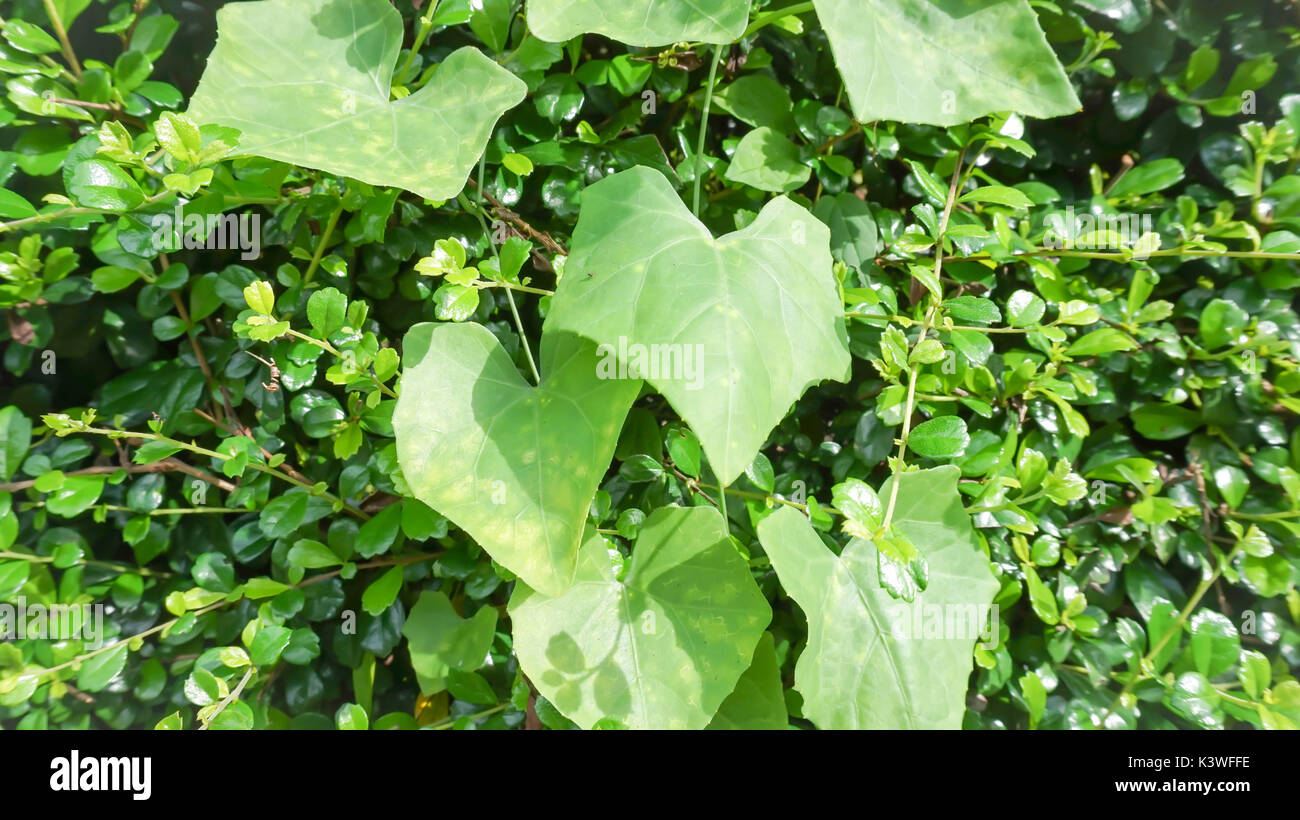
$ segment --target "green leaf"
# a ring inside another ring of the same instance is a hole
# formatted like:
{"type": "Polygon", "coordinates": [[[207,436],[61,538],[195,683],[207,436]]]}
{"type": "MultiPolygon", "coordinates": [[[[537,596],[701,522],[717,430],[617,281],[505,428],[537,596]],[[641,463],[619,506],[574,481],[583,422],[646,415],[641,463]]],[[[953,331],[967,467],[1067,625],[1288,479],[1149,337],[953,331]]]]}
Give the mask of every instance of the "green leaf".
{"type": "Polygon", "coordinates": [[[772,493],[775,489],[775,478],[773,468],[768,458],[761,452],[756,454],[752,462],[745,470],[745,474],[754,485],[765,492],[772,493]]]}
{"type": "Polygon", "coordinates": [[[1123,175],[1111,188],[1108,194],[1111,199],[1151,194],[1172,186],[1184,179],[1184,167],[1179,160],[1172,158],[1162,158],[1136,166],[1123,175]]]}
{"type": "Polygon", "coordinates": [[[824,379],[844,380],[850,363],[842,307],[832,272],[828,229],[805,210],[782,196],[770,201],[748,227],[716,240],[683,204],[664,176],[650,169],[636,168],[603,179],[586,189],[566,268],[546,321],[545,332],[571,331],[599,343],[605,375],[616,377],[643,372],[698,435],[711,466],[723,484],[730,484],[747,466],[770,432],[808,386],[824,379]]]}
{"type": "Polygon", "coordinates": [[[792,113],[793,105],[789,90],[767,74],[748,74],[737,79],[719,91],[713,98],[713,102],[719,109],[756,128],[767,127],[781,134],[793,133],[796,129],[792,113]]]}
{"type": "Polygon", "coordinates": [[[30,446],[32,427],[30,419],[16,406],[8,405],[0,410],[0,479],[8,480],[17,470],[30,446]]]}
{"type": "Polygon", "coordinates": [[[1031,606],[1036,615],[1044,622],[1050,625],[1056,625],[1060,619],[1059,608],[1054,594],[1041,580],[1033,566],[1029,564],[1022,564],[1029,593],[1031,606]]]}
{"type": "MultiPolygon", "coordinates": [[[[957,489],[958,467],[944,467],[902,474],[893,526],[920,550],[930,569],[930,583],[910,604],[896,600],[881,586],[874,544],[855,537],[838,557],[827,549],[805,518],[792,508],[781,508],[758,523],[758,535],[784,587],[808,616],[808,642],[795,668],[795,687],[803,697],[803,714],[823,729],[956,729],[962,724],[974,643],[985,628],[985,618],[998,586],[978,545],[957,489]]],[[[879,491],[883,497],[889,495],[892,476],[879,491]]]]}
{"type": "Polygon", "coordinates": [[[274,291],[269,283],[261,280],[249,284],[243,290],[243,296],[248,307],[260,315],[270,316],[274,310],[275,300],[274,291]]]}
{"type": "Polygon", "coordinates": [[[53,514],[66,518],[72,518],[82,513],[97,501],[106,482],[107,476],[69,476],[58,489],[52,491],[46,502],[46,509],[53,514]]]}
{"type": "Polygon", "coordinates": [[[292,630],[278,625],[265,625],[254,636],[249,647],[249,655],[254,666],[261,667],[267,667],[275,664],[288,646],[292,635],[292,630]]]}
{"type": "Polygon", "coordinates": [[[1201,414],[1193,410],[1175,405],[1151,403],[1137,407],[1131,412],[1130,417],[1136,430],[1147,438],[1158,440],[1167,440],[1179,438],[1188,434],[1202,425],[1201,414]]]}
{"type": "Polygon", "coordinates": [[[474,672],[464,671],[453,668],[448,671],[446,679],[448,692],[458,700],[476,704],[489,705],[497,703],[497,698],[490,685],[482,676],[474,672]]]}
{"type": "Polygon", "coordinates": [[[480,300],[479,289],[449,282],[440,286],[434,295],[435,309],[435,316],[441,321],[464,322],[471,318],[479,306],[480,300]]]}
{"type": "Polygon", "coordinates": [[[1231,346],[1236,343],[1249,322],[1249,317],[1243,309],[1233,302],[1217,298],[1210,301],[1202,308],[1199,324],[1199,332],[1202,344],[1208,350],[1231,346]]]}
{"type": "Polygon", "coordinates": [[[1010,325],[1014,327],[1026,327],[1038,323],[1044,315],[1046,306],[1044,301],[1034,293],[1022,289],[1012,293],[1007,302],[1007,314],[1010,325]]]}
{"type": "Polygon", "coordinates": [[[335,724],[339,730],[367,730],[369,726],[369,718],[365,710],[359,705],[352,703],[344,703],[337,710],[335,716],[335,724]]]}
{"type": "Polygon", "coordinates": [[[1132,338],[1117,328],[1105,327],[1086,334],[1074,341],[1066,351],[1069,356],[1084,357],[1103,355],[1109,353],[1136,349],[1138,346],[1132,338]]]}
{"type": "Polygon", "coordinates": [[[37,211],[25,198],[9,190],[0,189],[0,217],[11,219],[25,218],[35,216],[37,211]]]}
{"type": "Polygon", "coordinates": [[[325,339],[345,325],[347,302],[346,297],[336,288],[328,287],[310,294],[307,305],[307,315],[312,328],[320,338],[325,339]]]}
{"type": "Polygon", "coordinates": [[[402,568],[395,566],[390,568],[368,586],[362,596],[362,608],[371,615],[378,616],[394,602],[402,586],[402,568]]]}
{"type": "Polygon", "coordinates": [[[124,670],[129,650],[128,645],[124,643],[102,652],[88,659],[82,663],[77,679],[77,688],[87,692],[99,692],[124,670]]]}
{"type": "Polygon", "coordinates": [[[910,450],[925,457],[938,459],[955,457],[962,454],[970,442],[970,437],[964,420],[956,416],[941,416],[922,423],[912,430],[907,439],[907,445],[910,450]]]}
{"type": "Polygon", "coordinates": [[[393,416],[399,462],[413,495],[459,525],[499,562],[534,587],[558,594],[571,583],[588,508],[613,454],[622,422],[640,387],[637,380],[599,379],[595,346],[554,330],[543,335],[541,354],[542,384],[535,388],[526,383],[494,336],[480,325],[419,324],[405,337],[403,388],[393,416]]]}
{"type": "Polygon", "coordinates": [[[402,634],[407,638],[411,661],[422,693],[427,696],[445,690],[447,673],[452,670],[472,671],[483,665],[492,643],[497,622],[497,611],[490,606],[481,607],[469,620],[459,617],[445,592],[422,592],[403,625],[402,634]]]}
{"type": "Polygon", "coordinates": [[[179,445],[164,441],[154,441],[146,442],[133,453],[132,458],[133,463],[142,465],[157,462],[169,457],[182,449],[179,445]]]}
{"type": "Polygon", "coordinates": [[[218,10],[218,41],[187,112],[198,123],[236,127],[241,133],[236,153],[267,157],[354,178],[378,186],[403,188],[432,200],[447,200],[461,191],[499,116],[525,98],[526,84],[472,47],[460,48],[446,57],[426,84],[410,96],[390,102],[390,84],[403,37],[402,15],[386,0],[269,0],[227,5],[218,10]],[[292,32],[292,41],[274,41],[268,46],[267,32],[292,32]]]}
{"type": "Polygon", "coordinates": [[[644,522],[623,581],[616,579],[603,538],[591,531],[583,543],[576,582],[564,596],[551,598],[519,584],[509,604],[517,653],[522,670],[551,704],[584,729],[604,718],[615,718],[631,728],[704,729],[748,667],[771,612],[738,551],[726,535],[720,515],[711,508],[664,508],[657,509],[644,522]]]}
{"type": "Polygon", "coordinates": [[[1202,609],[1194,612],[1188,624],[1191,633],[1190,648],[1197,671],[1211,680],[1233,668],[1236,664],[1241,653],[1241,642],[1236,627],[1230,619],[1220,613],[1207,609],[1202,609]]]}
{"type": "Polygon", "coordinates": [[[392,504],[361,525],[355,540],[355,551],[361,558],[370,558],[388,552],[397,541],[403,509],[402,505],[392,504]]]}
{"type": "Polygon", "coordinates": [[[800,160],[799,148],[787,138],[770,128],[760,127],[746,134],[739,143],[726,172],[726,179],[765,191],[777,193],[788,193],[804,185],[810,178],[811,168],[800,160]]]}
{"type": "Polygon", "coordinates": [[[67,187],[68,193],[80,206],[118,212],[132,210],[144,202],[145,196],[133,178],[115,163],[102,159],[87,159],[76,164],[73,168],[67,187]]]}
{"type": "Polygon", "coordinates": [[[287,556],[290,565],[311,569],[318,569],[341,565],[343,563],[336,554],[325,545],[317,541],[306,539],[299,539],[290,549],[287,556]]]}
{"type": "Polygon", "coordinates": [[[864,482],[855,478],[850,478],[832,488],[832,504],[846,517],[843,526],[844,531],[855,537],[869,539],[882,524],[884,513],[884,505],[874,489],[864,482]]]}
{"type": "Polygon", "coordinates": [[[861,269],[870,266],[879,250],[878,227],[867,203],[853,194],[844,193],[835,195],[825,195],[817,201],[813,211],[817,218],[829,227],[831,232],[830,243],[833,258],[852,267],[861,269]]]}
{"type": "Polygon", "coordinates": [[[814,0],[819,19],[826,32],[858,121],[886,120],[947,126],[964,123],[995,111],[1011,111],[1040,118],[1073,114],[1081,107],[1067,77],[1039,27],[1037,17],[1026,0],[994,0],[978,3],[938,3],[922,0],[814,0]]]}
{"type": "Polygon", "coordinates": [[[974,202],[995,204],[1020,209],[1026,209],[1035,204],[1024,193],[1014,188],[1003,186],[990,185],[978,188],[959,197],[958,201],[963,203],[974,202]]]}
{"type": "Polygon", "coordinates": [[[697,41],[716,44],[730,43],[738,39],[745,29],[748,20],[750,0],[620,0],[616,3],[605,0],[529,0],[526,5],[528,28],[539,38],[548,42],[565,42],[583,33],[596,33],[632,46],[663,46],[685,41],[697,41]]]}
{"type": "Polygon", "coordinates": [[[1081,300],[1071,300],[1060,304],[1058,314],[1058,321],[1063,324],[1082,326],[1092,324],[1100,320],[1100,314],[1096,307],[1081,300]]]}
{"type": "Polygon", "coordinates": [[[765,631],[756,646],[750,666],[741,676],[734,690],[724,701],[706,728],[712,730],[764,730],[787,729],[789,724],[778,659],[772,634],[765,631]]]}
{"type": "Polygon", "coordinates": [[[57,40],[38,26],[25,20],[14,18],[7,21],[4,26],[4,37],[16,48],[27,53],[40,55],[58,51],[60,47],[57,40]]]}
{"type": "Polygon", "coordinates": [[[968,296],[961,296],[943,301],[943,307],[955,318],[962,321],[975,322],[983,324],[990,324],[1000,321],[1002,317],[1001,311],[991,299],[968,296]]]}

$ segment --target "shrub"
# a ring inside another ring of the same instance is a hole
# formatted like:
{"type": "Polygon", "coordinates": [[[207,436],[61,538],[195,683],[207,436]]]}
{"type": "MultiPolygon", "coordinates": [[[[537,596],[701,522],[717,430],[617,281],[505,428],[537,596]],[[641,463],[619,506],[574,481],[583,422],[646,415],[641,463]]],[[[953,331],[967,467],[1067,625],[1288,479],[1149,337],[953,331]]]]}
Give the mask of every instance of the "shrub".
{"type": "Polygon", "coordinates": [[[213,21],[178,19],[180,3],[18,2],[3,23],[0,302],[8,319],[0,423],[0,600],[0,724],[25,728],[1216,728],[1300,726],[1300,591],[1300,331],[1295,310],[1300,214],[1296,27],[1279,5],[993,1],[963,10],[921,0],[662,0],[441,0],[269,0],[222,5],[213,21]]]}

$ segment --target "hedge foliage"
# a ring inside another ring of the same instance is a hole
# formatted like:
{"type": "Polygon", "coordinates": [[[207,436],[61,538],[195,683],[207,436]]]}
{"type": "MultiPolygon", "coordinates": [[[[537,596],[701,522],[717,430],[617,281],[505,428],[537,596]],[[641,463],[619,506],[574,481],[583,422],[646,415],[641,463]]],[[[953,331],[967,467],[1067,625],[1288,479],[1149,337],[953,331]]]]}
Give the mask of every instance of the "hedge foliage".
{"type": "Polygon", "coordinates": [[[0,442],[0,726],[26,728],[1295,728],[1300,725],[1300,328],[1295,305],[1300,255],[1300,35],[1289,3],[1134,0],[753,0],[423,0],[269,0],[223,4],[214,19],[172,0],[19,0],[4,4],[0,49],[0,306],[6,314],[0,442]],[[29,617],[60,605],[87,621],[66,635],[29,617]]]}

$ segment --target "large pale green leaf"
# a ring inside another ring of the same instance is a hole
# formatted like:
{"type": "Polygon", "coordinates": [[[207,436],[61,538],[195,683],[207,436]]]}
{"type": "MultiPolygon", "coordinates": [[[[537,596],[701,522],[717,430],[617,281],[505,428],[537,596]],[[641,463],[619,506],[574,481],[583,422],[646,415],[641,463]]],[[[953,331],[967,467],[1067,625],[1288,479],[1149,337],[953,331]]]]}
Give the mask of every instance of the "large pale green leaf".
{"type": "Polygon", "coordinates": [[[559,595],[572,580],[584,522],[599,482],[608,468],[624,418],[640,387],[636,380],[598,380],[594,345],[569,334],[545,334],[541,350],[542,384],[535,388],[525,381],[493,335],[479,324],[429,324],[413,326],[404,339],[402,391],[393,416],[399,464],[413,495],[461,527],[498,561],[532,586],[559,595]]]}
{"type": "MultiPolygon", "coordinates": [[[[893,525],[921,550],[929,566],[929,584],[909,605],[881,587],[874,544],[855,537],[838,557],[826,547],[805,518],[789,506],[777,511],[758,524],[759,538],[784,587],[805,612],[809,627],[808,643],[795,668],[795,687],[804,697],[803,713],[820,728],[919,729],[955,729],[961,726],[975,642],[987,622],[988,609],[998,586],[980,549],[957,490],[960,469],[952,465],[902,474],[893,525]]],[[[883,499],[889,496],[890,480],[879,491],[883,499]]]]}
{"type": "Polygon", "coordinates": [[[444,591],[424,591],[420,596],[403,625],[402,631],[407,640],[412,663],[422,694],[431,695],[446,689],[446,678],[451,670],[473,671],[483,665],[492,642],[497,621],[497,611],[491,606],[483,606],[469,619],[460,618],[444,591]]]}
{"type": "Polygon", "coordinates": [[[633,46],[662,46],[684,41],[698,41],[717,44],[734,42],[742,35],[747,23],[751,0],[527,0],[527,20],[530,31],[544,41],[562,42],[584,33],[596,33],[633,46]]]}
{"type": "Polygon", "coordinates": [[[445,200],[459,193],[500,115],[520,102],[526,94],[526,84],[475,49],[466,46],[448,56],[425,86],[406,98],[390,102],[390,85],[403,34],[402,16],[387,0],[261,0],[227,5],[218,10],[218,41],[188,111],[196,121],[233,127],[241,130],[238,152],[271,158],[354,178],[376,185],[400,187],[433,200],[445,200]]]}
{"type": "Polygon", "coordinates": [[[625,365],[627,370],[605,376],[642,372],[697,433],[715,473],[727,485],[743,471],[773,429],[808,386],[824,379],[844,379],[850,362],[841,304],[832,271],[828,228],[808,211],[782,196],[770,201],[748,227],[717,239],[693,216],[661,173],[639,166],[607,178],[585,189],[568,263],[546,323],[546,332],[570,331],[598,342],[604,363],[625,365]]]}
{"type": "Polygon", "coordinates": [[[774,641],[770,632],[765,632],[758,643],[750,666],[741,677],[734,690],[722,704],[707,728],[715,730],[764,730],[785,729],[789,727],[788,714],[774,641]]]}
{"type": "Polygon", "coordinates": [[[1012,111],[1036,117],[1052,117],[1075,113],[1081,106],[1056,56],[1047,43],[1027,0],[814,0],[818,16],[826,32],[856,116],[860,121],[891,120],[947,126],[966,122],[996,111],[1012,111]]]}
{"type": "Polygon", "coordinates": [[[562,597],[549,597],[519,584],[509,606],[516,650],[523,672],[556,708],[585,729],[603,718],[612,718],[632,728],[704,729],[750,664],[756,645],[772,615],[745,562],[726,535],[720,515],[714,509],[665,507],[654,511],[643,524],[623,580],[616,578],[604,540],[592,530],[583,544],[576,581],[562,597]]]}

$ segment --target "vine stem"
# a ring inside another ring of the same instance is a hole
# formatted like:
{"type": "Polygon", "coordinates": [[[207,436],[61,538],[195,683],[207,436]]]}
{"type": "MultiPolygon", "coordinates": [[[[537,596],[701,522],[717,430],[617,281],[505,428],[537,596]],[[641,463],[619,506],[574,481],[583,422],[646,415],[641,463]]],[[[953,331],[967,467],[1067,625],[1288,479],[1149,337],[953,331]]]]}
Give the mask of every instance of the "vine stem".
{"type": "Polygon", "coordinates": [[[471,720],[477,720],[497,713],[505,710],[509,704],[500,704],[493,707],[468,716],[449,716],[427,727],[429,729],[438,730],[445,729],[453,725],[464,717],[468,717],[471,720]]]}
{"type": "MultiPolygon", "coordinates": [[[[1300,261],[1300,252],[1236,251],[1218,251],[1177,247],[1168,249],[1156,250],[1144,255],[1142,259],[1184,256],[1292,261],[1300,261]]],[[[1040,248],[1034,251],[1013,254],[1007,262],[1019,258],[1046,256],[1066,258],[1082,258],[1121,261],[1139,261],[1131,253],[1098,251],[1079,251],[1064,249],[1040,248]]],[[[991,261],[991,257],[987,255],[972,255],[970,256],[950,256],[943,259],[948,262],[991,261]]]]}
{"type": "Polygon", "coordinates": [[[742,34],[742,39],[751,36],[768,25],[786,17],[806,13],[815,10],[815,4],[811,2],[802,2],[780,9],[758,15],[742,34]]]}
{"type": "Polygon", "coordinates": [[[304,290],[310,285],[321,263],[325,249],[343,212],[343,206],[341,202],[328,219],[309,265],[303,277],[302,286],[304,290]]]}
{"type": "MultiPolygon", "coordinates": [[[[118,430],[86,426],[75,427],[74,432],[84,432],[104,435],[113,438],[135,438],[163,442],[196,454],[224,461],[235,457],[158,434],[118,430]]],[[[340,505],[342,509],[360,520],[367,520],[371,517],[363,511],[354,507],[339,497],[324,490],[317,491],[316,486],[260,462],[249,460],[246,465],[258,471],[308,490],[314,494],[340,505]]]]}
{"type": "MultiPolygon", "coordinates": [[[[484,184],[483,177],[485,171],[486,151],[480,159],[479,174],[479,181],[475,186],[477,193],[477,198],[473,205],[463,192],[457,198],[465,209],[473,212],[486,238],[500,269],[500,260],[499,253],[484,214],[482,202],[484,184]]],[[[534,384],[539,385],[541,380],[528,337],[525,330],[513,296],[514,287],[506,286],[504,289],[511,314],[525,353],[534,384]]]]}
{"type": "MultiPolygon", "coordinates": [[[[131,566],[121,563],[88,559],[84,559],[76,562],[73,566],[87,566],[103,568],[125,573],[138,574],[142,576],[166,578],[174,577],[172,573],[131,566]]],[[[17,560],[42,564],[51,563],[56,559],[52,557],[0,551],[0,559],[11,560],[17,560]]]]}
{"type": "Polygon", "coordinates": [[[67,34],[67,32],[60,15],[55,7],[52,0],[43,0],[43,4],[56,35],[60,43],[63,55],[76,79],[80,82],[82,78],[81,68],[67,34]]]}
{"type": "Polygon", "coordinates": [[[705,171],[703,159],[708,127],[708,120],[716,78],[717,67],[720,60],[723,46],[718,44],[713,51],[705,93],[695,160],[695,177],[693,183],[693,196],[692,211],[695,216],[699,217],[701,187],[705,171]]]}
{"type": "Polygon", "coordinates": [[[232,702],[237,699],[253,675],[254,669],[250,666],[246,671],[242,678],[235,688],[222,700],[204,722],[199,730],[208,730],[219,715],[232,702]]]}
{"type": "Polygon", "coordinates": [[[1174,636],[1178,634],[1182,627],[1205,594],[1218,579],[1226,567],[1230,565],[1245,543],[1239,541],[1208,577],[1202,579],[1186,604],[1160,639],[1139,661],[1134,671],[1102,718],[1103,726],[1138,682],[1153,676],[1143,671],[1160,653],[1174,636]]]}
{"type": "MultiPolygon", "coordinates": [[[[892,480],[886,508],[880,530],[885,533],[889,530],[896,507],[900,483],[899,478],[904,467],[916,397],[916,390],[919,374],[919,364],[910,364],[909,383],[902,418],[902,425],[897,459],[892,471],[892,480]]],[[[935,255],[934,268],[934,279],[942,287],[940,276],[943,262],[943,239],[960,186],[965,150],[963,146],[957,157],[945,205],[937,231],[939,246],[935,255]]],[[[912,347],[913,351],[925,340],[931,327],[940,298],[931,294],[931,305],[927,311],[916,343],[912,347]]]]}
{"type": "MultiPolygon", "coordinates": [[[[77,656],[70,660],[52,667],[43,669],[35,675],[38,681],[53,673],[83,662],[95,656],[136,640],[141,640],[175,625],[179,621],[181,616],[177,616],[140,633],[122,638],[118,640],[77,656]]],[[[229,605],[243,599],[241,595],[238,599],[220,601],[198,610],[192,611],[196,618],[215,610],[229,605]]]]}
{"type": "Polygon", "coordinates": [[[407,80],[407,73],[413,63],[415,57],[426,41],[433,27],[433,16],[439,4],[439,0],[433,0],[424,16],[420,18],[420,27],[405,61],[401,68],[396,75],[397,82],[405,84],[407,80]]]}
{"type": "MultiPolygon", "coordinates": [[[[75,206],[60,210],[44,213],[7,222],[0,223],[0,233],[3,233],[67,216],[90,215],[115,215],[117,212],[96,208],[75,206]]],[[[136,210],[141,210],[175,194],[170,190],[163,190],[146,199],[136,210]]]]}

